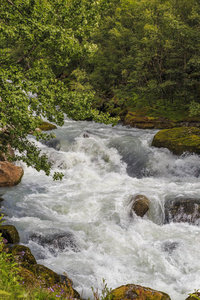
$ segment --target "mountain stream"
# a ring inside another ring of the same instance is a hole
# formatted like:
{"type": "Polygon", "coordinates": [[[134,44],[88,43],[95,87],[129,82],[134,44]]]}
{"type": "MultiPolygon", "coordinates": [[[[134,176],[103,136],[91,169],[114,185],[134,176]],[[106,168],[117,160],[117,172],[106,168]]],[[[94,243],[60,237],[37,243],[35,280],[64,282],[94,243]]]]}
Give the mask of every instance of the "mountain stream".
{"type": "Polygon", "coordinates": [[[172,300],[184,300],[192,292],[200,287],[200,226],[186,223],[165,223],[165,199],[181,196],[199,198],[200,194],[200,157],[196,155],[187,155],[177,156],[173,155],[166,149],[157,149],[151,146],[151,142],[157,130],[144,130],[125,127],[118,125],[114,127],[90,122],[76,122],[66,118],[64,126],[55,130],[56,138],[47,142],[36,142],[42,151],[46,151],[53,164],[53,171],[60,171],[64,173],[63,181],[55,182],[44,174],[22,164],[25,172],[22,182],[18,186],[10,188],[1,188],[0,193],[4,199],[1,209],[6,216],[7,223],[15,225],[19,232],[21,243],[29,247],[39,263],[44,265],[60,274],[67,273],[74,283],[74,287],[84,298],[92,297],[91,287],[101,289],[103,278],[110,289],[121,285],[131,283],[138,284],[168,293],[172,300]],[[151,203],[149,212],[142,218],[130,214],[131,205],[130,201],[131,196],[142,194],[147,196],[151,203]]]}

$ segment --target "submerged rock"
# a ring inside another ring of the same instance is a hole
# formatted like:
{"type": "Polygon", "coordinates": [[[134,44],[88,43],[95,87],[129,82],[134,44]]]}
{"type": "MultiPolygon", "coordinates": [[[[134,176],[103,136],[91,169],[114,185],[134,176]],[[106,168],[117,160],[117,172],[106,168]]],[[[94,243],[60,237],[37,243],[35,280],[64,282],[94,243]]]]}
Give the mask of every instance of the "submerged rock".
{"type": "Polygon", "coordinates": [[[165,218],[164,222],[166,223],[175,222],[186,222],[190,224],[193,224],[198,225],[200,222],[200,199],[194,199],[178,197],[176,198],[170,199],[165,202],[165,218]]]}
{"type": "Polygon", "coordinates": [[[178,155],[184,154],[182,153],[187,152],[200,154],[200,128],[194,127],[179,127],[177,128],[160,130],[154,137],[153,141],[152,142],[152,146],[154,146],[160,148],[162,147],[167,148],[175,154],[178,155]]]}
{"type": "Polygon", "coordinates": [[[74,239],[73,235],[70,233],[65,233],[61,234],[57,234],[49,236],[43,236],[39,234],[34,234],[29,238],[32,240],[36,242],[44,247],[47,247],[50,252],[55,256],[59,253],[58,252],[73,250],[74,252],[78,252],[79,250],[74,239]]]}
{"type": "Polygon", "coordinates": [[[20,240],[18,231],[17,230],[15,227],[16,226],[10,225],[1,225],[0,228],[0,232],[3,238],[6,239],[9,244],[14,244],[19,243],[20,240]]]}
{"type": "Polygon", "coordinates": [[[61,146],[60,140],[56,138],[48,140],[42,140],[41,142],[47,146],[51,148],[54,148],[56,150],[60,150],[61,146]]]}
{"type": "Polygon", "coordinates": [[[5,161],[0,161],[0,187],[7,187],[14,186],[20,183],[21,180],[24,173],[23,169],[20,167],[16,166],[13,164],[9,162],[5,161]]]}
{"type": "Polygon", "coordinates": [[[52,130],[57,129],[57,126],[54,125],[50,123],[46,122],[41,122],[43,123],[39,126],[39,130],[40,129],[43,131],[48,131],[52,130]]]}
{"type": "Polygon", "coordinates": [[[127,284],[129,285],[124,285],[117,288],[112,291],[111,292],[111,296],[113,300],[148,300],[170,300],[170,298],[168,294],[158,291],[151,289],[147,287],[143,287],[139,285],[131,284],[127,284]]]}
{"type": "Polygon", "coordinates": [[[131,213],[132,216],[132,212],[135,212],[135,214],[141,217],[142,217],[146,214],[149,209],[150,202],[148,198],[144,195],[135,195],[137,196],[133,196],[130,201],[132,202],[131,213]]]}

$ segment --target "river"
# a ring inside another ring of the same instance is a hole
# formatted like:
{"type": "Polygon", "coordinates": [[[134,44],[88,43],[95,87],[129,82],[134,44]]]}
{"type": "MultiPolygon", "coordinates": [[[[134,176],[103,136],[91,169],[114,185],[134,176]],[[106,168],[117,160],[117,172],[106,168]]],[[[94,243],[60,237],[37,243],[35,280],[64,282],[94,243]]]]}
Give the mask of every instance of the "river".
{"type": "Polygon", "coordinates": [[[115,288],[123,284],[133,283],[148,287],[168,293],[172,300],[184,300],[192,292],[200,287],[200,226],[183,223],[176,223],[164,224],[164,202],[171,197],[182,196],[199,198],[200,192],[200,157],[196,155],[174,156],[166,149],[157,149],[151,146],[151,142],[157,130],[144,130],[125,127],[118,125],[114,127],[90,122],[76,122],[66,118],[64,126],[55,130],[57,138],[47,144],[37,141],[38,146],[44,151],[48,152],[49,159],[53,162],[53,171],[61,171],[65,174],[62,182],[55,182],[49,177],[23,165],[25,172],[22,182],[18,186],[10,188],[1,188],[0,193],[3,197],[2,210],[7,216],[7,223],[15,225],[20,234],[21,243],[29,247],[39,263],[43,264],[59,274],[66,272],[73,281],[75,289],[86,298],[92,295],[91,287],[101,290],[102,278],[106,282],[109,288],[115,288]],[[130,201],[131,195],[142,194],[147,196],[151,203],[148,215],[142,218],[130,215],[130,201]]]}

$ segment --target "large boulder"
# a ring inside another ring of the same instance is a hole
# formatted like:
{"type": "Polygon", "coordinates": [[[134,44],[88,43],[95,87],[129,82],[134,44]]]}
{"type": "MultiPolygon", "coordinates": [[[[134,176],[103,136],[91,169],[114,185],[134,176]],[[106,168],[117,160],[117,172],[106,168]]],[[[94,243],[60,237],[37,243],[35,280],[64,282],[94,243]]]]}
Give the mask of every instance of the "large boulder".
{"type": "Polygon", "coordinates": [[[0,161],[0,187],[8,187],[17,185],[21,180],[24,173],[23,169],[20,167],[16,166],[13,164],[9,162],[5,161],[0,161]]]}
{"type": "Polygon", "coordinates": [[[186,222],[190,224],[194,224],[196,225],[200,224],[200,199],[195,199],[179,197],[174,197],[176,198],[171,198],[166,200],[165,205],[165,223],[176,222],[186,222]]]}
{"type": "Polygon", "coordinates": [[[131,200],[130,200],[132,203],[131,211],[131,215],[133,214],[132,211],[133,212],[137,215],[141,217],[142,217],[146,214],[149,209],[150,202],[148,198],[144,195],[135,195],[137,196],[132,196],[131,200]]]}
{"type": "Polygon", "coordinates": [[[158,291],[151,289],[147,287],[143,287],[139,285],[131,284],[127,284],[129,285],[124,285],[117,288],[110,292],[113,300],[159,300],[170,300],[170,298],[168,294],[158,291]]]}
{"type": "Polygon", "coordinates": [[[151,145],[160,148],[162,147],[167,148],[175,154],[178,155],[184,154],[182,153],[187,152],[200,154],[200,128],[194,127],[180,127],[176,128],[168,129],[161,130],[155,135],[151,145]]]}
{"type": "Polygon", "coordinates": [[[44,131],[48,131],[53,130],[58,128],[54,125],[50,123],[46,122],[42,122],[42,123],[39,127],[40,130],[44,131]]]}
{"type": "Polygon", "coordinates": [[[3,238],[6,239],[9,244],[14,244],[19,243],[20,240],[18,231],[17,230],[15,227],[16,226],[10,225],[1,225],[0,228],[0,233],[3,238]]]}

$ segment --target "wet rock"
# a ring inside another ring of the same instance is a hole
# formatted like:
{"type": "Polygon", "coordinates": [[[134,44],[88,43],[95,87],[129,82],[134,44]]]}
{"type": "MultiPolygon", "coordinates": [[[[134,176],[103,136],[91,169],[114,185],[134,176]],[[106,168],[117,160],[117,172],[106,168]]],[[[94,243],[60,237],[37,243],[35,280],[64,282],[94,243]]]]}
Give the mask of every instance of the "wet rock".
{"type": "Polygon", "coordinates": [[[47,146],[51,148],[54,148],[56,150],[60,150],[61,146],[60,140],[56,138],[48,140],[42,140],[41,142],[47,146]]]}
{"type": "Polygon", "coordinates": [[[50,123],[46,122],[42,122],[42,123],[39,127],[40,130],[44,131],[48,131],[53,130],[58,128],[54,125],[50,123]]]}
{"type": "Polygon", "coordinates": [[[31,251],[28,247],[21,245],[13,245],[15,246],[11,247],[9,252],[12,254],[16,262],[21,266],[27,269],[29,269],[29,266],[32,264],[37,264],[36,260],[31,251]]]}
{"type": "Polygon", "coordinates": [[[169,199],[165,202],[165,218],[164,222],[166,223],[175,222],[186,222],[190,224],[194,224],[196,225],[200,224],[200,199],[194,199],[178,197],[177,198],[169,199]]]}
{"type": "Polygon", "coordinates": [[[44,236],[37,234],[32,235],[30,238],[32,240],[36,242],[44,247],[47,247],[50,252],[55,256],[60,252],[72,250],[75,252],[78,252],[79,250],[75,242],[73,235],[70,233],[65,233],[63,234],[56,235],[50,236],[44,236]]]}
{"type": "Polygon", "coordinates": [[[137,196],[133,196],[130,201],[132,202],[131,213],[132,216],[132,212],[135,212],[135,214],[141,217],[142,217],[146,214],[149,209],[150,202],[148,198],[144,195],[135,195],[137,196]]]}
{"type": "Polygon", "coordinates": [[[155,135],[151,145],[160,148],[162,147],[167,148],[175,154],[178,155],[184,154],[182,153],[187,152],[200,154],[200,128],[194,127],[179,127],[177,128],[161,130],[155,135]]]}
{"type": "Polygon", "coordinates": [[[7,187],[14,186],[20,183],[21,180],[24,173],[23,169],[20,167],[16,166],[13,164],[9,162],[5,161],[4,162],[0,161],[0,187],[7,187]]]}
{"type": "Polygon", "coordinates": [[[177,249],[179,245],[178,242],[170,242],[168,241],[163,244],[163,249],[164,251],[170,253],[168,254],[172,254],[174,250],[175,250],[177,249]]]}
{"type": "Polygon", "coordinates": [[[191,300],[200,299],[200,292],[194,292],[193,294],[192,292],[190,296],[185,299],[187,300],[191,300]]]}
{"type": "Polygon", "coordinates": [[[0,228],[0,233],[1,233],[3,238],[7,240],[9,244],[14,244],[19,243],[20,240],[18,231],[17,230],[15,227],[16,226],[10,225],[1,225],[0,228]]]}
{"type": "Polygon", "coordinates": [[[113,297],[112,300],[148,300],[170,300],[170,298],[168,294],[158,291],[145,287],[133,284],[127,284],[129,285],[124,285],[117,288],[110,292],[113,297]]]}
{"type": "Polygon", "coordinates": [[[0,207],[1,209],[1,204],[4,200],[4,199],[0,194],[0,207]]]}

